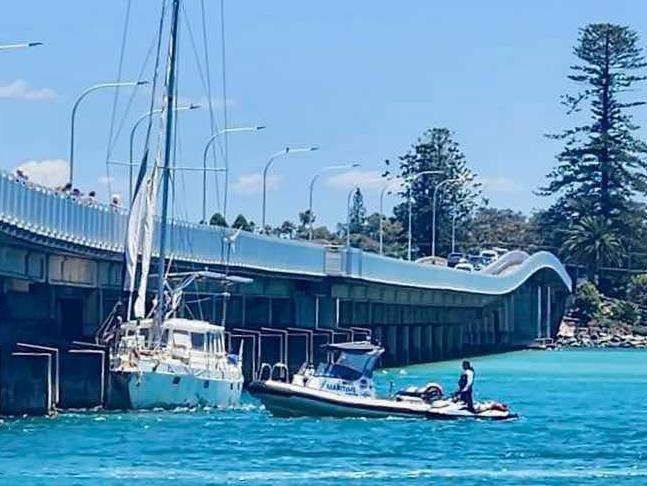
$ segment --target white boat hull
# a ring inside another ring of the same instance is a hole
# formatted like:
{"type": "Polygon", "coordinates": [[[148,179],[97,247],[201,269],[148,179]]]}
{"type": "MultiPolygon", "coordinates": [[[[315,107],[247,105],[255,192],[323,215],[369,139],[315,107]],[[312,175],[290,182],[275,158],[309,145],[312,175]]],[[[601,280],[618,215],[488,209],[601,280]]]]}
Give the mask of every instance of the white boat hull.
{"type": "Polygon", "coordinates": [[[137,409],[188,407],[206,406],[222,408],[239,406],[242,389],[242,381],[219,379],[201,379],[192,375],[177,375],[155,372],[145,372],[141,373],[128,373],[123,375],[127,381],[128,397],[130,408],[137,409]]]}
{"type": "Polygon", "coordinates": [[[137,409],[192,407],[202,406],[223,408],[239,406],[243,385],[242,373],[220,372],[216,370],[193,370],[186,366],[179,366],[166,363],[151,366],[151,361],[140,361],[141,368],[111,370],[111,387],[110,408],[137,409]]]}
{"type": "Polygon", "coordinates": [[[380,418],[393,417],[422,418],[436,420],[451,420],[465,418],[492,420],[505,420],[517,417],[508,411],[488,410],[477,413],[468,412],[462,404],[444,400],[433,405],[420,401],[398,400],[344,395],[318,390],[309,389],[303,386],[271,381],[251,383],[249,390],[252,395],[258,398],[272,415],[279,417],[287,417],[310,416],[315,417],[380,418]]]}

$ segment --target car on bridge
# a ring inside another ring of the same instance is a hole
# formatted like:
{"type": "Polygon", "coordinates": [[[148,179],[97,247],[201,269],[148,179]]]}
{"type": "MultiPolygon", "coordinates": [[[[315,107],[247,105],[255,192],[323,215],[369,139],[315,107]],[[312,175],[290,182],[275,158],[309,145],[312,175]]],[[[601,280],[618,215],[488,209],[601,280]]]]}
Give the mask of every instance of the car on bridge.
{"type": "Polygon", "coordinates": [[[447,266],[450,267],[454,267],[459,263],[462,261],[465,261],[465,254],[464,254],[460,252],[451,252],[447,257],[447,266]]]}

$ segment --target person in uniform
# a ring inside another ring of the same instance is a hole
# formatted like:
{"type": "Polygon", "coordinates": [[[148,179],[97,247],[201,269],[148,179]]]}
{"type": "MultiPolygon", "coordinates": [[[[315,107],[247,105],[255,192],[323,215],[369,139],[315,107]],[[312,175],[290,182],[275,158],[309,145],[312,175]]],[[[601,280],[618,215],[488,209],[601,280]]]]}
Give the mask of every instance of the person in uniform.
{"type": "Polygon", "coordinates": [[[457,398],[465,403],[469,412],[476,413],[473,402],[473,388],[475,372],[470,362],[468,361],[462,361],[462,370],[458,385],[458,391],[453,395],[457,398]]]}

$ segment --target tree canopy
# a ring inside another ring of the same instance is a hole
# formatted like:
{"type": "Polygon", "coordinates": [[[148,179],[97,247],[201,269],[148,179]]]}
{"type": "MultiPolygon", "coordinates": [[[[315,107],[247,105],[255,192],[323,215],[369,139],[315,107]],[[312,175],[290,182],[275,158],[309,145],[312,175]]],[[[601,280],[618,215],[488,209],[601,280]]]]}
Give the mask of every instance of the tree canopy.
{"type": "Polygon", "coordinates": [[[635,135],[639,127],[633,121],[631,109],[645,103],[636,96],[634,85],[645,79],[644,72],[645,64],[637,34],[628,27],[604,23],[588,25],[581,29],[574,53],[578,60],[567,77],[578,86],[574,93],[565,95],[562,100],[569,116],[576,118],[572,127],[550,137],[564,142],[563,150],[557,155],[558,164],[548,175],[548,182],[540,193],[558,198],[552,209],[557,210],[565,226],[577,223],[584,217],[597,217],[607,222],[610,228],[619,227],[626,243],[636,236],[633,225],[628,224],[643,207],[634,197],[647,194],[646,158],[647,145],[635,135]]]}
{"type": "Polygon", "coordinates": [[[469,168],[464,154],[453,137],[453,133],[448,128],[434,128],[424,132],[410,151],[400,157],[397,166],[387,160],[385,176],[397,176],[405,182],[400,195],[404,202],[395,207],[394,214],[404,229],[408,229],[408,199],[410,190],[412,205],[412,228],[413,242],[419,249],[418,256],[430,255],[431,251],[432,229],[432,208],[434,188],[438,187],[436,206],[436,236],[437,254],[447,253],[450,249],[452,214],[456,214],[458,222],[466,221],[476,207],[481,193],[480,186],[475,180],[475,175],[469,168]],[[420,175],[432,171],[436,173],[420,175]],[[440,185],[444,181],[452,181],[440,185]]]}

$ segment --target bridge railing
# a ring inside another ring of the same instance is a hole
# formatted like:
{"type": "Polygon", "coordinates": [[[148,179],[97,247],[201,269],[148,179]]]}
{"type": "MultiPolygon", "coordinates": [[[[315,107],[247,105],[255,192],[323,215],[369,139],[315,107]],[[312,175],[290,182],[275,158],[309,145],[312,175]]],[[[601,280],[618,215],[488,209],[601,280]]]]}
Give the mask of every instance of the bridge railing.
{"type": "MultiPolygon", "coordinates": [[[[123,209],[41,186],[4,172],[0,172],[0,221],[39,235],[95,248],[119,252],[123,251],[128,213],[123,209]]],[[[325,250],[322,246],[241,232],[232,249],[231,258],[232,264],[271,270],[324,275],[325,250]]],[[[225,234],[223,228],[174,220],[169,223],[168,253],[171,258],[207,263],[221,263],[226,256],[223,241],[225,234]]],[[[154,249],[158,248],[159,224],[157,220],[154,235],[154,249]]]]}
{"type": "MultiPolygon", "coordinates": [[[[323,276],[338,275],[394,284],[494,293],[506,292],[540,268],[549,267],[554,269],[568,285],[570,279],[560,262],[551,253],[539,252],[524,261],[515,272],[498,276],[458,271],[444,267],[423,265],[381,256],[352,248],[328,249],[321,245],[241,232],[232,248],[231,263],[238,266],[281,272],[323,276]]],[[[123,252],[128,213],[122,209],[40,186],[5,172],[0,172],[0,222],[46,237],[104,250],[123,252]]],[[[225,232],[223,228],[174,220],[169,225],[168,256],[176,259],[208,264],[224,263],[226,257],[224,241],[225,232]]],[[[158,231],[154,230],[155,250],[157,246],[158,231]]]]}

